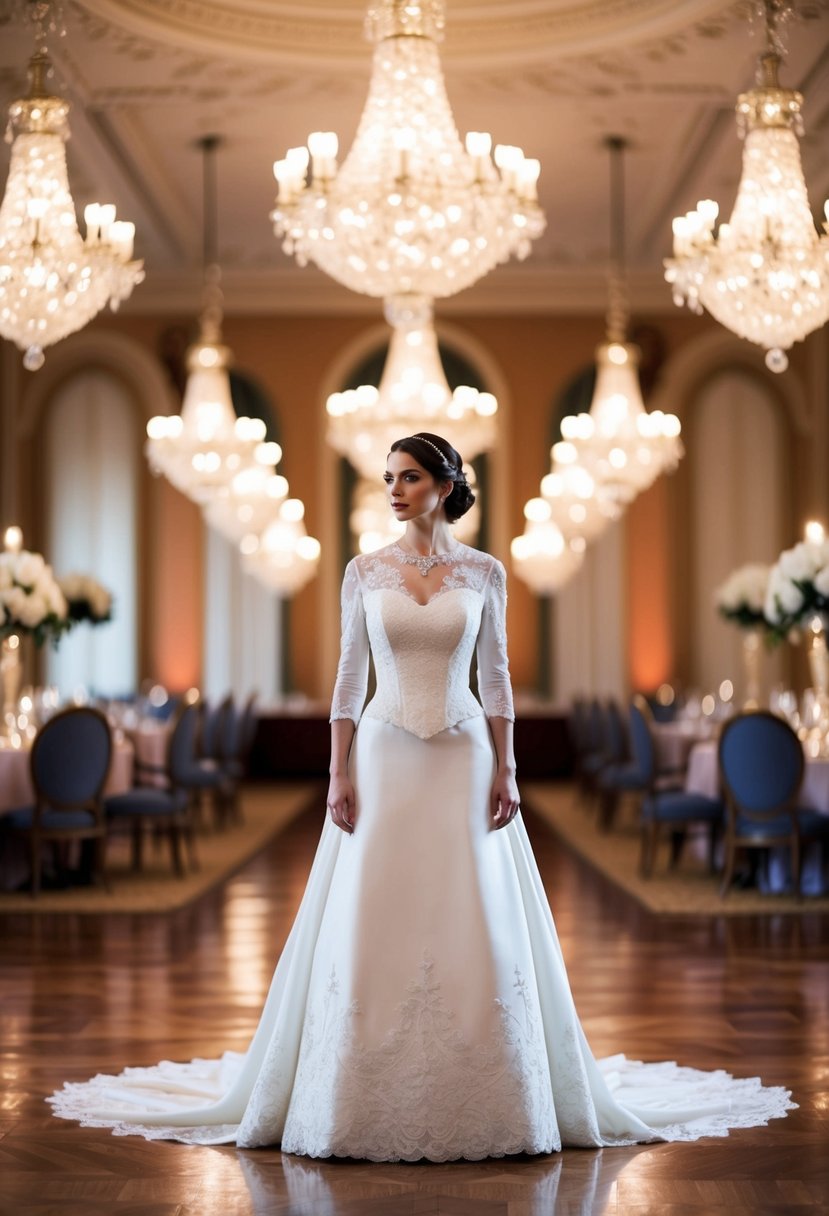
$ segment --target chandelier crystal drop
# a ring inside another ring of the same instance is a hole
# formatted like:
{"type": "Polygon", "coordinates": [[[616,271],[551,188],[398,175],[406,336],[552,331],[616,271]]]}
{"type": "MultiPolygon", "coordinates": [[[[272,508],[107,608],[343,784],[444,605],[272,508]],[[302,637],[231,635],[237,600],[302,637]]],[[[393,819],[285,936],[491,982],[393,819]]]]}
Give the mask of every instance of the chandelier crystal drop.
{"type": "Polygon", "coordinates": [[[40,49],[29,61],[29,94],[11,103],[6,139],[12,143],[9,174],[0,212],[0,335],[14,342],[24,353],[24,367],[35,372],[45,363],[44,349],[84,326],[108,304],[114,311],[144,277],[141,261],[133,260],[134,224],[115,219],[115,206],[93,203],[85,208],[86,238],[80,236],[67,173],[65,143],[69,136],[69,102],[49,93],[46,81],[51,65],[45,50],[40,49]]]}
{"type": "Polygon", "coordinates": [[[818,235],[812,216],[801,164],[798,137],[803,134],[802,94],[779,85],[778,72],[782,56],[776,28],[782,0],[765,0],[767,46],[759,58],[757,86],[739,97],[736,110],[739,134],[744,140],[742,175],[730,220],[714,232],[719,208],[713,200],[701,200],[695,209],[673,220],[674,257],[665,261],[665,278],[673,285],[674,301],[700,314],[705,309],[728,330],[766,349],[766,364],[772,372],[782,372],[788,365],[787,350],[829,319],[829,200],[825,205],[824,235],[818,235]]]}
{"type": "Polygon", "coordinates": [[[272,219],[285,251],[304,266],[310,259],[334,279],[357,292],[384,299],[399,293],[413,293],[439,299],[465,289],[513,254],[524,259],[546,224],[535,194],[540,162],[526,158],[520,148],[499,144],[492,156],[490,135],[471,131],[462,145],[445,91],[437,44],[443,29],[443,0],[381,0],[369,9],[367,31],[376,46],[368,96],[354,143],[339,170],[337,166],[338,139],[332,131],[311,134],[307,147],[293,148],[273,166],[279,192],[272,219]]]}
{"type": "Polygon", "coordinates": [[[450,391],[442,365],[432,317],[432,301],[426,298],[398,296],[386,302],[385,315],[392,328],[392,336],[379,388],[368,385],[330,395],[327,404],[329,445],[346,457],[365,478],[375,481],[384,467],[392,442],[423,429],[443,434],[468,461],[495,444],[497,403],[493,395],[465,385],[450,391]]]}

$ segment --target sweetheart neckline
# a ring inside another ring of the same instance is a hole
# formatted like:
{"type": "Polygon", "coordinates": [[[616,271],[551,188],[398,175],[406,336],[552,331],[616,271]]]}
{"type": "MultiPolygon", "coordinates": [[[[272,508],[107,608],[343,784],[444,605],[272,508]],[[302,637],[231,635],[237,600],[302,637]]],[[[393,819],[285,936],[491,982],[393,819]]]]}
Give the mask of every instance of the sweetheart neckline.
{"type": "Polygon", "coordinates": [[[429,606],[437,600],[454,591],[470,592],[482,598],[481,593],[473,587],[465,586],[463,587],[443,587],[436,592],[424,603],[417,601],[411,593],[404,588],[398,587],[382,587],[369,589],[365,594],[374,594],[384,592],[400,595],[419,608],[424,608],[429,606]]]}

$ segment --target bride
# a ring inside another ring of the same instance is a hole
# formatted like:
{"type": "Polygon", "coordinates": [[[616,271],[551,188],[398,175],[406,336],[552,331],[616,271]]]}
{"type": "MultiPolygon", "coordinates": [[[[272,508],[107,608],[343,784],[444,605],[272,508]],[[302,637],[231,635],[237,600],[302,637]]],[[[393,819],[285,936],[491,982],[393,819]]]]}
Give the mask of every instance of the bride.
{"type": "Polygon", "coordinates": [[[407,525],[401,541],[349,562],[342,586],[342,648],[332,707],[332,755],[327,818],[302,903],[274,976],[258,1028],[246,1054],[136,1069],[65,1086],[49,1099],[56,1115],[124,1133],[203,1144],[271,1145],[309,1157],[344,1156],[376,1161],[469,1159],[661,1140],[689,1140],[765,1123],[793,1108],[786,1090],[666,1063],[644,1064],[620,1056],[595,1061],[576,1014],[552,917],[520,815],[512,740],[513,711],[506,652],[504,568],[494,558],[455,541],[449,528],[474,502],[458,453],[438,435],[423,433],[393,443],[385,475],[392,512],[407,525]],[[377,690],[364,708],[371,655],[377,690]],[[478,700],[468,686],[472,655],[476,656],[478,700]]]}

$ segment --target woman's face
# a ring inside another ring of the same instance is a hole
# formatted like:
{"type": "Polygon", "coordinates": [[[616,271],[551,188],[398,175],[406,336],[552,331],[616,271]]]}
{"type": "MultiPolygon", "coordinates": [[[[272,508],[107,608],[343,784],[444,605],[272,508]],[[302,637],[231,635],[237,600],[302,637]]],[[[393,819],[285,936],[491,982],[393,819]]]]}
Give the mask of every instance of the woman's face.
{"type": "Polygon", "coordinates": [[[384,479],[388,491],[392,511],[396,518],[405,522],[442,510],[442,499],[451,487],[451,482],[440,482],[419,464],[412,454],[399,450],[389,454],[384,479]]]}

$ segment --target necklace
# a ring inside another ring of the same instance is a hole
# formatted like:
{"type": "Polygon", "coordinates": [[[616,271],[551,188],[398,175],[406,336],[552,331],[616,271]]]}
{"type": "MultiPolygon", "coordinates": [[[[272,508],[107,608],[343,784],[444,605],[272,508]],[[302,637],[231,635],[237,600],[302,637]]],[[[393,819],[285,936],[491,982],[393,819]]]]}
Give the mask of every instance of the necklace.
{"type": "Polygon", "coordinates": [[[416,566],[424,578],[436,565],[450,562],[452,553],[448,553],[424,555],[406,552],[398,542],[394,547],[399,560],[407,564],[416,566]]]}

